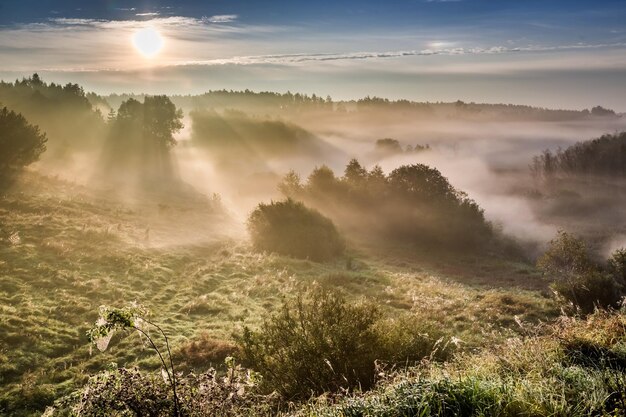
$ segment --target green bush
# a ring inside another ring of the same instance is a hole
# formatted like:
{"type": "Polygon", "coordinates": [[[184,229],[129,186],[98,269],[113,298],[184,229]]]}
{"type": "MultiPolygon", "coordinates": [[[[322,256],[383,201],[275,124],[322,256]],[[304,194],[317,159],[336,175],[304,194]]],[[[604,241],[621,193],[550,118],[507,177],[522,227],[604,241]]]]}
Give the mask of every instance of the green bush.
{"type": "Polygon", "coordinates": [[[626,248],[616,250],[608,261],[608,270],[613,276],[617,282],[624,286],[626,285],[626,248]]]}
{"type": "Polygon", "coordinates": [[[270,392],[276,391],[288,399],[304,399],[327,392],[336,393],[342,390],[358,389],[367,390],[375,383],[377,361],[402,363],[413,362],[434,354],[439,358],[448,353],[447,347],[436,348],[442,342],[435,339],[414,321],[404,320],[391,321],[383,318],[380,308],[368,303],[349,303],[340,294],[319,288],[315,288],[307,293],[299,295],[295,302],[285,303],[280,312],[265,322],[259,331],[255,331],[245,328],[238,341],[240,345],[244,363],[262,375],[265,389],[270,392]]]}
{"type": "Polygon", "coordinates": [[[596,308],[616,308],[620,306],[622,287],[618,281],[620,256],[616,255],[609,263],[609,271],[604,270],[592,260],[584,241],[563,231],[559,231],[557,237],[551,241],[548,249],[538,260],[537,265],[552,281],[551,287],[556,291],[560,299],[572,305],[584,314],[589,314],[596,308]],[[615,272],[610,270],[615,268],[615,272]]]}
{"type": "Polygon", "coordinates": [[[590,271],[567,280],[562,280],[556,281],[552,284],[552,288],[566,301],[579,309],[581,313],[586,314],[593,312],[595,308],[619,308],[621,301],[621,287],[611,275],[598,271],[590,271]]]}
{"type": "Polygon", "coordinates": [[[324,261],[340,255],[344,252],[344,243],[333,222],[316,211],[306,207],[301,203],[289,200],[267,204],[259,204],[249,217],[247,225],[255,250],[274,252],[304,259],[310,259],[314,261],[324,261]]]}

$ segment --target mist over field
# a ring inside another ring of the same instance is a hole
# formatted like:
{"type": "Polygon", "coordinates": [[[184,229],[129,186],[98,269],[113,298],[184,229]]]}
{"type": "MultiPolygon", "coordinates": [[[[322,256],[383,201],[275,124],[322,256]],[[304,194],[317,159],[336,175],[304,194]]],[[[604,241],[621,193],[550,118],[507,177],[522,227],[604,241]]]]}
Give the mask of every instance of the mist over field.
{"type": "Polygon", "coordinates": [[[626,6],[618,1],[491,2],[484,0],[386,2],[344,0],[320,3],[221,1],[0,2],[0,416],[43,417],[357,416],[484,417],[622,416],[626,413],[626,90],[626,6]]]}

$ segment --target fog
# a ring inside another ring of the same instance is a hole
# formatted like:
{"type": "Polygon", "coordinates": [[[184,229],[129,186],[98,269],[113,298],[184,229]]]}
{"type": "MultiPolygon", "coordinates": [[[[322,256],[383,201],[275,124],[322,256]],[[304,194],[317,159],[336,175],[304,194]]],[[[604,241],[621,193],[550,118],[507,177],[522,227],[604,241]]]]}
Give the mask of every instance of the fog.
{"type": "MultiPolygon", "coordinates": [[[[579,223],[587,218],[585,214],[571,216],[545,215],[546,207],[529,196],[537,186],[529,168],[533,158],[546,149],[565,148],[575,143],[626,129],[626,121],[622,119],[573,121],[486,121],[445,119],[391,120],[384,113],[378,117],[356,118],[348,113],[345,117],[297,114],[291,120],[312,134],[310,140],[325,145],[314,152],[309,149],[297,150],[288,155],[256,157],[239,153],[219,157],[195,146],[191,137],[193,120],[190,116],[185,119],[186,128],[175,151],[182,179],[204,193],[219,193],[239,220],[243,220],[258,202],[281,199],[276,185],[288,171],[295,170],[304,180],[316,166],[328,165],[339,177],[350,158],[357,158],[368,170],[377,164],[387,173],[402,165],[420,163],[437,168],[457,189],[465,192],[484,209],[486,218],[506,235],[516,238],[534,255],[538,253],[559,229],[582,233],[597,240],[597,251],[608,252],[624,245],[624,235],[613,236],[610,230],[615,218],[597,219],[594,230],[584,230],[579,223]],[[395,138],[402,146],[429,145],[431,150],[406,154],[382,155],[375,153],[375,141],[381,138],[395,138]],[[236,170],[223,166],[224,160],[238,163],[236,170]]],[[[618,219],[618,224],[625,224],[623,215],[618,219]]]]}
{"type": "Polygon", "coordinates": [[[154,223],[173,207],[184,212],[185,226],[180,233],[162,232],[160,244],[183,244],[200,241],[211,234],[244,237],[246,217],[258,204],[284,198],[277,186],[288,172],[293,171],[304,181],[316,167],[327,166],[340,178],[349,160],[356,158],[368,172],[378,165],[386,175],[402,165],[423,164],[438,169],[456,190],[464,192],[483,209],[485,217],[502,235],[514,238],[533,256],[562,228],[587,237],[597,253],[606,253],[624,244],[624,178],[572,179],[556,188],[530,175],[533,158],[548,149],[554,151],[610,133],[626,130],[626,119],[602,108],[586,111],[549,110],[523,106],[464,103],[419,103],[371,98],[347,102],[289,93],[285,94],[217,91],[198,96],[140,96],[126,95],[100,96],[85,93],[80,86],[46,84],[37,77],[1,85],[0,99],[40,127],[48,135],[47,151],[33,169],[85,187],[89,192],[157,214],[154,223]],[[202,210],[221,214],[208,221],[202,210]],[[208,225],[219,220],[223,224],[208,225]]]}

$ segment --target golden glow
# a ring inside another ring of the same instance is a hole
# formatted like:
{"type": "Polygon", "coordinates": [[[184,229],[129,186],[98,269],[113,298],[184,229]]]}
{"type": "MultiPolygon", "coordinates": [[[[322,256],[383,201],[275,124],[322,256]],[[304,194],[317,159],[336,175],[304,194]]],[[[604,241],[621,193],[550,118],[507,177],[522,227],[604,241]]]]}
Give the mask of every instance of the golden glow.
{"type": "Polygon", "coordinates": [[[162,50],[164,43],[163,37],[161,35],[154,27],[145,27],[135,32],[132,39],[133,44],[140,54],[147,58],[153,58],[162,50]]]}

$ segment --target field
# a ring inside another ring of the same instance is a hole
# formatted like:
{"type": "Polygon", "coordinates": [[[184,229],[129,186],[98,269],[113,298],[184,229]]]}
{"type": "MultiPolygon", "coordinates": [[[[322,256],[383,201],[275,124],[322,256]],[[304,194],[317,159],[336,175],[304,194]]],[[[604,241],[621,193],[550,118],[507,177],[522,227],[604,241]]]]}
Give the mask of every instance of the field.
{"type": "Polygon", "coordinates": [[[539,273],[525,260],[501,255],[458,256],[408,248],[388,248],[380,242],[350,242],[347,257],[326,264],[252,252],[240,225],[230,219],[215,201],[199,197],[190,191],[178,197],[149,195],[132,201],[122,201],[80,186],[30,172],[19,181],[20,192],[7,190],[0,201],[0,370],[0,411],[12,415],[37,415],[56,398],[79,387],[93,374],[114,362],[120,366],[159,369],[155,356],[141,344],[136,335],[116,336],[106,352],[91,351],[85,333],[97,318],[99,305],[124,306],[137,302],[151,311],[153,321],[159,323],[170,336],[180,368],[202,370],[221,363],[232,350],[232,334],[240,332],[243,325],[256,327],[286,298],[294,297],[300,290],[315,285],[340,289],[350,298],[366,297],[380,303],[391,318],[407,314],[435,324],[460,340],[459,349],[467,352],[494,344],[523,331],[520,325],[552,319],[560,313],[539,273]]]}

